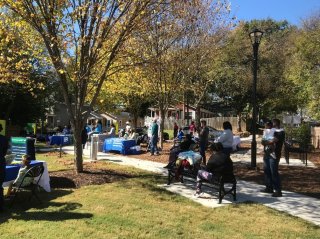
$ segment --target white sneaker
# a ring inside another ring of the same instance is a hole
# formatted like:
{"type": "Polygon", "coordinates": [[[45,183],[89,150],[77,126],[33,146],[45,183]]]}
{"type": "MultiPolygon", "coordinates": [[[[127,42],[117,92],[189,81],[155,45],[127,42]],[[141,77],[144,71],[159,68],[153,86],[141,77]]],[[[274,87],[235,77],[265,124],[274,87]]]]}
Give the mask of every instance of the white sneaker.
{"type": "Polygon", "coordinates": [[[196,192],[194,195],[194,197],[198,198],[202,197],[204,193],[202,192],[196,192]]]}

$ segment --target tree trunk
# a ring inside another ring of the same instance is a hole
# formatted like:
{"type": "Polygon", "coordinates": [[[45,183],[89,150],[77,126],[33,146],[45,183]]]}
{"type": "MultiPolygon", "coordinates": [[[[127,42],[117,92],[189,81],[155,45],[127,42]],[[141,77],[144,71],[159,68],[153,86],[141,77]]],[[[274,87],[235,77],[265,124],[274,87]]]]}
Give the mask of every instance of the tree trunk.
{"type": "Polygon", "coordinates": [[[81,136],[81,132],[83,128],[83,122],[82,124],[81,120],[75,120],[73,127],[74,131],[74,143],[75,151],[74,160],[76,172],[79,173],[83,172],[83,153],[81,136]]]}
{"type": "Polygon", "coordinates": [[[196,125],[196,129],[199,134],[200,132],[200,124],[201,126],[200,121],[201,108],[199,104],[197,105],[196,106],[195,120],[196,122],[195,121],[196,125]]]}
{"type": "Polygon", "coordinates": [[[5,119],[8,123],[11,114],[14,107],[15,102],[15,98],[11,98],[11,100],[7,107],[6,112],[4,117],[4,121],[5,119]]]}
{"type": "Polygon", "coordinates": [[[242,132],[241,123],[241,112],[238,112],[237,117],[237,126],[238,124],[237,130],[238,132],[242,132]]]}
{"type": "Polygon", "coordinates": [[[138,116],[134,114],[133,117],[133,123],[135,130],[137,128],[137,124],[138,116]]]}

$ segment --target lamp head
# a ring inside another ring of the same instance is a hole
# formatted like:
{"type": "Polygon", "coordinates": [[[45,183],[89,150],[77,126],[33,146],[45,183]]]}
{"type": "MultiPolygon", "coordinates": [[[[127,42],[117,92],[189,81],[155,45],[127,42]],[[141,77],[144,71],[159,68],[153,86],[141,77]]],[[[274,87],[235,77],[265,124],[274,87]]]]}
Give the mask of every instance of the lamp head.
{"type": "Polygon", "coordinates": [[[254,29],[253,31],[249,33],[249,34],[251,41],[252,45],[258,44],[259,45],[261,41],[261,39],[264,33],[260,30],[258,29],[254,29]]]}

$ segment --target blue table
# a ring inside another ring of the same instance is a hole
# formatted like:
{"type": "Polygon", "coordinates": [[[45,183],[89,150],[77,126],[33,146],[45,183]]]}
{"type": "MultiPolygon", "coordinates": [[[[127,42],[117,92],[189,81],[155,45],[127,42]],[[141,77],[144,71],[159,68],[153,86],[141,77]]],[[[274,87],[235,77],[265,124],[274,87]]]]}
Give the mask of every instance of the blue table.
{"type": "MultiPolygon", "coordinates": [[[[4,182],[11,181],[15,179],[16,179],[17,176],[20,168],[21,166],[20,164],[16,164],[14,165],[10,165],[6,166],[6,174],[4,182]]],[[[43,165],[42,164],[44,163],[37,161],[31,161],[31,166],[43,165]]]]}
{"type": "Polygon", "coordinates": [[[130,154],[130,147],[136,146],[136,142],[134,139],[130,140],[127,140],[123,138],[108,138],[110,139],[105,139],[103,146],[103,151],[105,152],[114,151],[118,151],[122,154],[125,155],[130,154]]]}
{"type": "Polygon", "coordinates": [[[70,135],[53,135],[52,137],[51,135],[50,141],[50,145],[59,145],[63,146],[64,145],[70,145],[72,142],[72,136],[70,135]]]}

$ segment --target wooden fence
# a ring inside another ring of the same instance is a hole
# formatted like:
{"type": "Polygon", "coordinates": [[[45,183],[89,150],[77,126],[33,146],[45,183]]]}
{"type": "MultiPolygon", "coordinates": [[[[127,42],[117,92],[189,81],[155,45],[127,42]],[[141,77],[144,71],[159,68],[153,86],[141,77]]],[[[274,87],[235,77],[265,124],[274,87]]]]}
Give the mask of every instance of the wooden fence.
{"type": "Polygon", "coordinates": [[[320,127],[311,127],[311,142],[315,149],[316,148],[320,148],[320,127]]]}
{"type": "MultiPolygon", "coordinates": [[[[217,129],[223,129],[223,122],[228,121],[231,123],[234,132],[238,127],[237,121],[237,117],[214,117],[212,118],[203,118],[203,120],[206,120],[208,126],[210,126],[217,129]]],[[[166,118],[164,122],[164,129],[167,130],[172,130],[175,122],[176,122],[179,127],[187,126],[187,120],[177,120],[173,118],[166,118]]],[[[241,123],[242,132],[246,130],[246,122],[242,120],[241,123]]],[[[150,117],[149,117],[145,119],[146,124],[152,122],[152,118],[150,117]]],[[[189,120],[189,125],[191,124],[191,120],[189,120]]]]}

